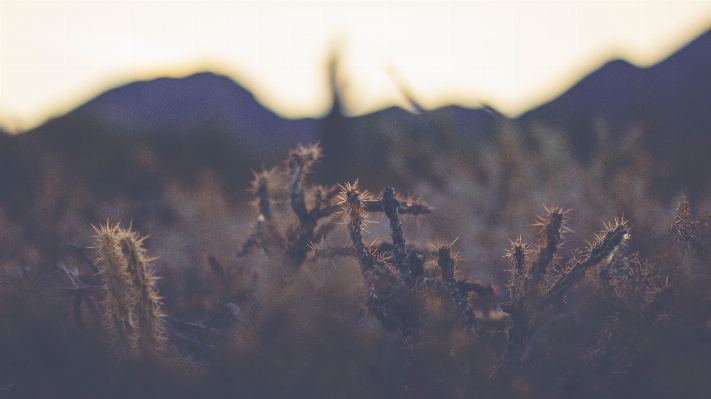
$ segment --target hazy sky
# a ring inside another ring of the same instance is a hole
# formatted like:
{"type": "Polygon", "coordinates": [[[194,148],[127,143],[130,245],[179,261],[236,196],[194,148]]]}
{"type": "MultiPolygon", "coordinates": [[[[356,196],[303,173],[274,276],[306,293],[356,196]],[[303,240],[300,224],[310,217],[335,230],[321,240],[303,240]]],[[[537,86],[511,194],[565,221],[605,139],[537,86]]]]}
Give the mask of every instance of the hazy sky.
{"type": "Polygon", "coordinates": [[[229,75],[254,92],[260,101],[282,115],[292,117],[321,115],[329,107],[324,65],[330,48],[338,42],[346,81],[345,98],[349,111],[358,115],[387,105],[403,103],[394,81],[403,82],[421,104],[430,108],[452,103],[475,106],[486,103],[511,116],[556,96],[585,74],[615,55],[645,67],[664,58],[684,43],[711,27],[711,1],[479,1],[369,2],[319,1],[253,2],[231,1],[0,1],[0,125],[11,128],[30,127],[68,111],[105,90],[133,80],[167,76],[182,76],[206,69],[229,75]]]}

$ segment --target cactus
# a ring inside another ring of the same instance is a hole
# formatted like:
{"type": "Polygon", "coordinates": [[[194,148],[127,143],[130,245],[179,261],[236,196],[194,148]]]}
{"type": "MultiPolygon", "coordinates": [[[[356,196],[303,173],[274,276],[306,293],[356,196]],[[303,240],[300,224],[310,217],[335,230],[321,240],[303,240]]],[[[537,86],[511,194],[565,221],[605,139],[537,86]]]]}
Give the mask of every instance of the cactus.
{"type": "MultiPolygon", "coordinates": [[[[105,344],[103,339],[86,339],[106,332],[85,322],[87,315],[102,321],[112,341],[106,356],[97,355],[98,363],[126,352],[107,368],[131,385],[138,375],[159,376],[174,364],[187,364],[198,372],[179,374],[197,382],[209,397],[315,396],[340,397],[503,397],[653,397],[649,391],[668,384],[691,398],[698,391],[684,390],[682,383],[650,381],[651,377],[698,381],[710,373],[704,361],[711,338],[711,301],[708,297],[708,216],[694,217],[685,198],[678,206],[676,217],[658,252],[642,259],[645,247],[636,246],[631,254],[624,251],[631,229],[628,222],[620,218],[605,226],[585,251],[578,251],[569,262],[561,262],[563,242],[568,237],[569,211],[551,206],[536,221],[538,245],[530,245],[519,235],[505,252],[510,274],[498,268],[499,255],[489,258],[476,254],[470,262],[462,262],[454,245],[463,246],[468,238],[428,246],[409,237],[405,215],[418,216],[432,212],[432,207],[399,197],[394,187],[387,187],[377,197],[360,188],[358,181],[328,188],[309,184],[306,177],[321,155],[317,146],[300,147],[290,152],[287,165],[255,174],[251,190],[256,197],[256,222],[233,260],[221,254],[204,254],[209,277],[190,286],[190,295],[175,289],[175,274],[195,265],[181,266],[166,276],[171,308],[193,323],[164,315],[149,259],[138,232],[107,223],[96,228],[96,264],[78,244],[69,244],[87,274],[81,274],[70,261],[56,264],[71,286],[59,289],[74,300],[61,317],[77,321],[68,328],[72,351],[86,344],[87,353],[105,344]],[[507,291],[461,278],[463,264],[482,263],[489,259],[488,278],[506,285],[507,291]],[[372,241],[369,222],[380,217],[381,213],[386,237],[372,241]],[[200,303],[186,312],[186,299],[200,303]],[[685,377],[693,367],[701,377],[685,377]],[[152,366],[122,372],[141,363],[152,366]],[[653,363],[660,371],[637,366],[653,363]],[[266,256],[250,256],[260,248],[266,256]],[[682,244],[679,252],[671,241],[682,244]]],[[[159,384],[143,383],[132,397],[165,397],[159,384]]],[[[3,341],[17,336],[7,306],[3,311],[3,341]]],[[[506,239],[495,234],[497,219],[482,232],[494,246],[506,239]]],[[[1,378],[13,378],[13,369],[0,363],[1,378]]],[[[3,289],[15,284],[13,279],[3,279],[3,289]]],[[[445,224],[440,233],[455,235],[445,224]]],[[[647,240],[650,231],[637,227],[647,240]]]]}
{"type": "Polygon", "coordinates": [[[103,302],[104,313],[106,318],[106,325],[113,340],[120,349],[135,349],[137,336],[135,332],[136,324],[136,316],[134,310],[134,293],[133,282],[128,273],[127,260],[122,252],[119,241],[120,229],[118,224],[112,227],[108,224],[95,229],[96,233],[96,246],[98,257],[97,261],[104,279],[104,287],[105,298],[103,302]]]}
{"type": "MultiPolygon", "coordinates": [[[[569,288],[582,280],[588,269],[609,259],[617,249],[623,246],[630,237],[627,222],[623,219],[616,219],[613,223],[605,224],[605,230],[597,234],[594,243],[590,245],[587,254],[582,260],[572,260],[572,266],[563,271],[553,283],[541,293],[541,286],[546,268],[552,262],[561,240],[561,232],[565,230],[567,212],[555,207],[546,208],[546,215],[538,218],[539,222],[534,225],[540,227],[541,241],[536,259],[526,271],[526,266],[531,249],[520,239],[511,242],[511,248],[506,254],[513,266],[510,288],[510,301],[501,305],[502,310],[511,315],[511,325],[508,330],[508,338],[504,361],[498,373],[498,394],[503,394],[510,386],[521,363],[527,356],[526,352],[530,351],[530,343],[547,328],[553,320],[559,320],[560,315],[551,320],[528,339],[528,332],[531,328],[531,320],[538,313],[560,300],[569,288]]],[[[570,386],[564,384],[566,390],[570,386]]]]}
{"type": "Polygon", "coordinates": [[[415,252],[407,253],[402,223],[399,216],[400,202],[395,199],[395,190],[391,187],[386,188],[382,194],[380,203],[384,212],[389,219],[394,257],[387,258],[377,253],[373,247],[364,244],[363,227],[367,221],[367,202],[374,202],[366,190],[359,190],[357,181],[352,184],[346,183],[342,188],[339,199],[347,220],[347,230],[368,291],[368,307],[384,328],[391,331],[399,329],[403,335],[406,353],[406,371],[408,379],[407,391],[412,381],[414,363],[427,296],[432,293],[450,305],[468,330],[487,335],[475,316],[473,307],[468,300],[468,294],[471,290],[482,296],[494,294],[493,287],[465,281],[457,281],[454,276],[455,263],[449,245],[443,245],[438,250],[438,264],[441,270],[441,279],[425,275],[421,257],[415,252]]]}
{"type": "Polygon", "coordinates": [[[144,238],[139,238],[138,234],[130,229],[121,229],[118,223],[112,227],[108,223],[96,229],[98,260],[104,280],[105,299],[103,303],[107,321],[107,326],[113,339],[120,348],[128,349],[135,354],[162,349],[166,339],[166,334],[163,326],[160,300],[155,283],[156,279],[150,269],[151,259],[146,257],[146,252],[142,245],[144,238]]]}
{"type": "Polygon", "coordinates": [[[130,286],[133,292],[130,296],[135,316],[135,329],[137,345],[142,352],[163,348],[166,340],[166,334],[163,326],[160,299],[156,285],[156,279],[150,268],[150,263],[153,259],[146,257],[146,250],[141,246],[146,237],[139,238],[138,233],[128,230],[119,229],[117,235],[119,248],[126,262],[126,272],[132,283],[130,286]]]}
{"type": "MultiPolygon", "coordinates": [[[[254,230],[237,252],[238,256],[245,256],[256,246],[260,247],[279,264],[288,264],[293,269],[298,269],[304,262],[308,254],[314,250],[316,243],[322,241],[333,229],[332,215],[341,208],[338,203],[339,186],[325,188],[320,186],[308,187],[305,182],[306,177],[321,157],[321,150],[317,143],[310,146],[300,146],[290,152],[288,160],[288,190],[291,209],[298,219],[298,224],[280,228],[270,205],[269,185],[276,180],[279,173],[277,169],[258,173],[254,172],[254,180],[250,189],[258,198],[259,215],[254,230]]],[[[423,204],[414,204],[392,198],[389,207],[408,214],[428,214],[432,209],[423,204]]],[[[384,211],[383,201],[363,201],[363,211],[384,211]]]]}

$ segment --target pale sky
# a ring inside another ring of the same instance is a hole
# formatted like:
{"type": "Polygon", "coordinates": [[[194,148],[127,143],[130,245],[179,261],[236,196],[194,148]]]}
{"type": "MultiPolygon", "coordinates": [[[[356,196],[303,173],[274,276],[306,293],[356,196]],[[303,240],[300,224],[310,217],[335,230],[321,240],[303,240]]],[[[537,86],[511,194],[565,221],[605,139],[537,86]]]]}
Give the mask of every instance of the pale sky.
{"type": "Polygon", "coordinates": [[[426,109],[454,103],[472,107],[487,104],[512,117],[561,93],[577,80],[612,57],[622,57],[642,67],[658,62],[711,26],[711,1],[417,1],[387,2],[303,1],[270,2],[220,1],[0,1],[0,125],[13,130],[33,127],[50,117],[61,115],[109,88],[138,79],[149,79],[161,76],[183,76],[208,69],[229,76],[252,91],[260,102],[286,117],[320,116],[330,106],[325,63],[332,44],[339,43],[346,86],[344,94],[349,113],[360,114],[403,102],[395,83],[400,80],[426,109]]]}

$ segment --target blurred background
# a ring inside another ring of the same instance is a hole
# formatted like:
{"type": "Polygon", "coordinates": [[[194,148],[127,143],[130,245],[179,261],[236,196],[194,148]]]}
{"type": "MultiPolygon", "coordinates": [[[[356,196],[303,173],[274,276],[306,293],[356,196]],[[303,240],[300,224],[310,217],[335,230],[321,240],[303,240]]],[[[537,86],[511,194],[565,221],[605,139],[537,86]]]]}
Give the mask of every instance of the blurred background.
{"type": "Polygon", "coordinates": [[[109,219],[128,223],[154,237],[165,237],[165,265],[203,264],[208,255],[224,252],[230,258],[248,234],[256,211],[248,205],[252,171],[281,165],[291,147],[319,142],[325,154],[309,181],[327,185],[360,179],[361,185],[375,193],[390,185],[429,201],[438,209],[426,224],[416,223],[423,240],[462,238],[463,256],[501,263],[500,251],[512,236],[521,235],[545,203],[577,209],[581,225],[620,215],[663,233],[681,194],[699,202],[708,198],[711,143],[711,2],[576,1],[386,2],[1,1],[0,142],[0,260],[16,268],[53,263],[62,242],[91,242],[91,227],[109,219]],[[179,246],[185,240],[202,243],[188,250],[179,246]]]}
{"type": "Polygon", "coordinates": [[[1,1],[0,6],[1,41],[0,88],[0,124],[10,130],[34,128],[48,118],[62,115],[106,90],[133,81],[167,76],[180,77],[208,70],[230,77],[253,93],[259,102],[282,116],[291,118],[323,116],[331,106],[324,65],[335,48],[339,53],[344,81],[344,103],[349,114],[360,115],[392,105],[407,106],[399,87],[404,84],[427,110],[454,103],[472,108],[487,104],[512,118],[559,95],[578,80],[616,56],[643,68],[657,63],[706,30],[711,22],[711,2],[705,1],[553,1],[385,2],[307,1],[263,2],[233,1],[1,1]]]}
{"type": "MultiPolygon", "coordinates": [[[[708,198],[711,163],[711,2],[558,1],[412,2],[343,2],[1,1],[0,144],[0,261],[18,268],[52,264],[63,242],[92,242],[90,225],[119,220],[163,241],[165,267],[203,264],[208,255],[221,253],[230,258],[249,233],[255,214],[248,191],[253,171],[281,165],[291,147],[319,142],[325,154],[309,181],[327,185],[360,179],[361,186],[377,193],[389,185],[431,202],[438,209],[427,223],[417,225],[423,240],[462,238],[463,257],[498,264],[508,238],[522,234],[545,203],[577,209],[581,225],[624,214],[633,224],[664,233],[681,193],[700,203],[708,198]],[[200,243],[186,250],[182,242],[200,243]]],[[[497,271],[476,269],[484,275],[504,277],[497,271]]],[[[636,242],[644,246],[644,234],[636,242]]]]}

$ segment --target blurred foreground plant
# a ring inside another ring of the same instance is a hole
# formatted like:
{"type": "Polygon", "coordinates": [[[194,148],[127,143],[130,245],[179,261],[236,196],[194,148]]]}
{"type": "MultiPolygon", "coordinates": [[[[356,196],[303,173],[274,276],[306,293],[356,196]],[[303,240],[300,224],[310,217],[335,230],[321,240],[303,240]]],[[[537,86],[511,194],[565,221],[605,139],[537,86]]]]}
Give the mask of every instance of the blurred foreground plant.
{"type": "Polygon", "coordinates": [[[146,257],[146,251],[142,247],[143,238],[139,238],[138,234],[130,229],[121,229],[118,224],[112,227],[108,224],[95,229],[97,234],[96,248],[99,256],[98,260],[105,283],[103,288],[105,295],[103,303],[106,319],[106,324],[114,341],[121,347],[137,353],[162,349],[167,338],[162,319],[161,306],[153,274],[150,268],[151,259],[146,257]]]}
{"type": "MultiPolygon", "coordinates": [[[[708,265],[707,215],[696,220],[684,199],[669,232],[687,254],[672,245],[661,247],[655,258],[643,258],[640,250],[625,254],[631,228],[627,220],[619,218],[605,225],[585,250],[576,250],[566,263],[560,255],[564,239],[569,237],[569,211],[551,206],[537,221],[539,244],[530,247],[520,235],[506,253],[511,270],[506,291],[462,277],[470,263],[485,271],[500,267],[477,258],[463,263],[451,243],[433,245],[407,241],[402,214],[419,215],[431,213],[431,207],[398,196],[392,186],[374,198],[356,182],[327,187],[306,184],[306,177],[321,155],[318,146],[300,147],[290,152],[284,171],[277,168],[255,174],[252,190],[257,199],[258,214],[256,223],[231,264],[208,258],[210,268],[218,278],[191,291],[191,297],[166,283],[172,270],[166,267],[161,292],[188,298],[219,297],[202,322],[188,322],[163,314],[164,306],[174,315],[181,311],[180,302],[162,306],[150,262],[138,233],[107,224],[96,230],[97,268],[79,245],[75,249],[101,278],[101,289],[96,281],[60,264],[73,286],[65,291],[74,298],[74,314],[81,331],[92,331],[83,324],[81,305],[85,299],[93,315],[99,312],[115,347],[132,354],[119,360],[132,366],[139,359],[155,357],[197,364],[207,377],[198,381],[211,389],[209,397],[354,397],[461,398],[474,396],[511,398],[558,397],[667,397],[664,383],[688,397],[711,390],[684,388],[686,381],[703,381],[711,372],[706,362],[711,344],[711,269],[708,265]],[[389,238],[369,240],[366,228],[376,212],[387,218],[389,238]],[[218,321],[228,317],[237,328],[220,328],[218,321]],[[344,241],[337,239],[340,224],[344,241]]],[[[193,271],[194,266],[182,266],[181,272],[193,271]]],[[[155,397],[155,391],[144,391],[146,397],[155,397]]]]}
{"type": "Polygon", "coordinates": [[[597,234],[595,240],[590,246],[584,256],[571,260],[564,269],[560,271],[552,284],[546,287],[543,278],[560,245],[562,232],[566,231],[566,212],[556,207],[546,208],[546,214],[540,217],[536,225],[540,226],[541,242],[534,258],[530,261],[531,250],[527,244],[519,239],[511,242],[511,249],[506,253],[513,267],[510,285],[510,301],[501,305],[502,310],[511,315],[511,325],[508,329],[507,346],[503,364],[498,375],[502,390],[508,388],[520,364],[527,356],[531,344],[547,327],[543,326],[530,335],[531,321],[534,315],[560,300],[568,289],[583,279],[588,269],[609,259],[613,253],[629,239],[629,228],[624,218],[605,225],[605,230],[597,234]]]}

